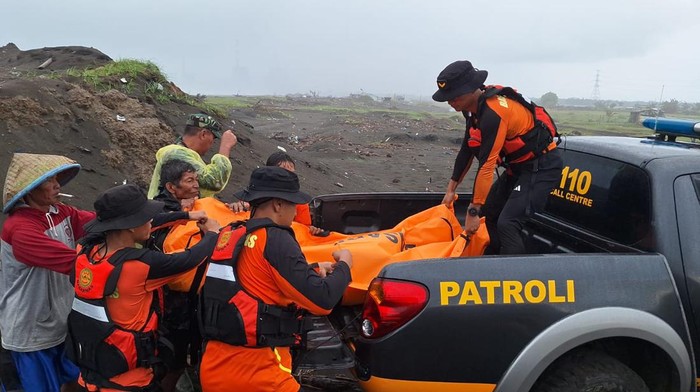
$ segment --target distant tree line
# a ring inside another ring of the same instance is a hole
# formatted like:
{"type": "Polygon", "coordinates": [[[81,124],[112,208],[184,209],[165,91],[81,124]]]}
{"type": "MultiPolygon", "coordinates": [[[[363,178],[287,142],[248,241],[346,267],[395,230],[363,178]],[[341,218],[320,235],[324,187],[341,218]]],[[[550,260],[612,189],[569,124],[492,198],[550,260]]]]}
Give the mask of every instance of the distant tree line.
{"type": "Polygon", "coordinates": [[[662,103],[647,101],[631,101],[609,100],[597,100],[582,98],[570,98],[560,99],[555,92],[547,92],[538,99],[534,99],[538,104],[548,108],[560,106],[569,107],[589,107],[604,110],[609,110],[613,108],[660,108],[665,114],[683,114],[700,115],[700,102],[690,103],[692,102],[683,102],[676,99],[671,99],[662,103]]]}

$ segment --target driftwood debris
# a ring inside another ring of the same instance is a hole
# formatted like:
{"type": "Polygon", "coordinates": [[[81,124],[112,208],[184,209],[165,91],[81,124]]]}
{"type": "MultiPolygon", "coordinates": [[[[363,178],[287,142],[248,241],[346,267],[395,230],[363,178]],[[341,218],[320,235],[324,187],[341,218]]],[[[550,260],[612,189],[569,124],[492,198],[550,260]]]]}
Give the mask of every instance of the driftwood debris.
{"type": "Polygon", "coordinates": [[[43,69],[49,66],[53,61],[53,57],[51,57],[36,68],[40,69],[43,69]]]}

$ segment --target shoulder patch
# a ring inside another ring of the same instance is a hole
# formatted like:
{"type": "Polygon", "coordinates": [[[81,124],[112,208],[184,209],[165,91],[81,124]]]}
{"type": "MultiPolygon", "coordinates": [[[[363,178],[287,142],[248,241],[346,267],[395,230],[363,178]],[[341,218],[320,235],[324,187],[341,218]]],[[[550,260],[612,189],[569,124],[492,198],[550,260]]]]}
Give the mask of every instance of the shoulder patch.
{"type": "Polygon", "coordinates": [[[500,106],[507,108],[508,106],[507,100],[506,97],[498,95],[497,98],[499,102],[500,106]]]}
{"type": "Polygon", "coordinates": [[[85,291],[88,291],[92,285],[93,275],[92,271],[88,268],[84,268],[80,271],[79,275],[78,284],[81,289],[85,291]]]}

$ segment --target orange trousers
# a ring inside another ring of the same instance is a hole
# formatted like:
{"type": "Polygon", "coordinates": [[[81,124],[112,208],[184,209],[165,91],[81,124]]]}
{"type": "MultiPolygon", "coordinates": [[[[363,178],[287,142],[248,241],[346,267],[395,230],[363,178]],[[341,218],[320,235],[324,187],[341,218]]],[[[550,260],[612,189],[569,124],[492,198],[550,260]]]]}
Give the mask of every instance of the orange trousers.
{"type": "Polygon", "coordinates": [[[202,358],[200,368],[200,380],[203,392],[229,392],[244,391],[295,392],[299,391],[300,386],[291,374],[291,356],[289,348],[285,347],[273,348],[250,348],[230,345],[216,341],[210,341],[206,345],[202,358]]]}

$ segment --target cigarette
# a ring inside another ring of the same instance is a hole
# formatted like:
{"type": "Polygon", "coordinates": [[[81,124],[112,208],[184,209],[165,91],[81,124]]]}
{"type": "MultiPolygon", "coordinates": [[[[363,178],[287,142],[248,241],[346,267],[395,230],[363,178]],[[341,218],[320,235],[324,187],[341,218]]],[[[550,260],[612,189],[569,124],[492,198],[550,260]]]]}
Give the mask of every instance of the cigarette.
{"type": "Polygon", "coordinates": [[[59,193],[58,195],[62,197],[73,198],[74,196],[74,195],[63,193],[59,193]]]}

